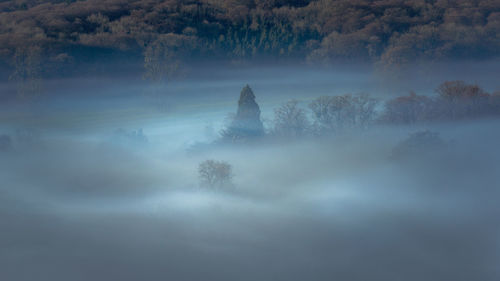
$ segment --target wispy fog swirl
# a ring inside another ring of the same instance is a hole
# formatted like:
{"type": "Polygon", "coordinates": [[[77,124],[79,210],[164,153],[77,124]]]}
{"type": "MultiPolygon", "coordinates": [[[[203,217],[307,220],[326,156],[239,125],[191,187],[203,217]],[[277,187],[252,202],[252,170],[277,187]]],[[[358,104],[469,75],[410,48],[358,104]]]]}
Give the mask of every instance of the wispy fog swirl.
{"type": "Polygon", "coordinates": [[[377,126],[367,130],[334,137],[262,142],[250,145],[196,145],[200,142],[209,143],[216,135],[225,113],[234,111],[235,99],[214,106],[213,110],[179,102],[185,113],[152,113],[145,118],[138,107],[124,106],[123,110],[138,117],[132,120],[115,119],[105,111],[81,109],[70,112],[46,111],[21,118],[13,113],[3,129],[11,138],[11,145],[0,152],[0,280],[18,281],[99,280],[341,280],[355,281],[378,280],[495,281],[500,277],[500,208],[498,203],[500,178],[499,121],[489,120],[419,126],[377,126]],[[211,192],[199,186],[198,164],[207,159],[226,161],[232,165],[234,189],[227,192],[211,192]],[[436,150],[427,150],[397,158],[392,157],[394,148],[411,133],[425,129],[439,132],[446,146],[436,150]],[[57,126],[38,126],[36,132],[17,130],[18,124],[40,124],[44,122],[57,126]],[[32,120],[33,116],[41,116],[54,121],[32,120]],[[65,125],[64,118],[69,118],[75,127],[65,125]],[[201,108],[193,116],[191,108],[201,108]]]}

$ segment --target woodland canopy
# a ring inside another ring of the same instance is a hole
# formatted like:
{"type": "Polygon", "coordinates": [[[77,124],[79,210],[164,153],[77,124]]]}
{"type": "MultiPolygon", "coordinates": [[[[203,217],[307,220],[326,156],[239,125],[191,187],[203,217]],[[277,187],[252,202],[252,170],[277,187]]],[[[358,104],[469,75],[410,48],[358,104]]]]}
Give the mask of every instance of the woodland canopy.
{"type": "Polygon", "coordinates": [[[107,63],[120,58],[146,68],[148,76],[155,78],[173,71],[169,68],[163,70],[159,65],[173,65],[174,70],[181,64],[208,59],[225,61],[292,60],[327,63],[339,61],[361,60],[388,66],[398,65],[427,60],[482,59],[498,57],[500,53],[500,1],[492,0],[459,1],[441,0],[383,0],[379,1],[357,0],[195,0],[97,0],[67,1],[15,0],[11,1],[0,1],[0,62],[4,69],[15,68],[17,54],[29,53],[26,48],[40,48],[44,72],[53,73],[72,70],[75,63],[107,63]]]}

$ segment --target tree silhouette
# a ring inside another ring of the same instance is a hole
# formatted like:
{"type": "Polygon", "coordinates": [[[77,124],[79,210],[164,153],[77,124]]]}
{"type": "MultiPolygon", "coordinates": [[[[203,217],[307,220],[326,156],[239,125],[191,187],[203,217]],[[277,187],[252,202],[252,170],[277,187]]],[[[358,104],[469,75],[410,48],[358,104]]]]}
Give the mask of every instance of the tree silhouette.
{"type": "Polygon", "coordinates": [[[207,160],[199,164],[198,170],[201,186],[206,187],[217,190],[218,189],[228,188],[232,186],[231,180],[232,178],[232,170],[231,165],[223,161],[207,160]]]}
{"type": "Polygon", "coordinates": [[[222,131],[222,136],[233,141],[251,138],[259,137],[264,135],[264,128],[260,116],[261,112],[259,106],[255,100],[255,96],[249,85],[247,85],[241,90],[237,112],[227,129],[222,131]]]}

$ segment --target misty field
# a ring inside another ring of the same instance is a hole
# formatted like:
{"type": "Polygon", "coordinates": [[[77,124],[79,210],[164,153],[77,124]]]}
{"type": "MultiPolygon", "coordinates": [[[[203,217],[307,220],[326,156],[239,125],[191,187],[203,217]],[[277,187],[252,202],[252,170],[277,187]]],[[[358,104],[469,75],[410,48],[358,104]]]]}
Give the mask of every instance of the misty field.
{"type": "Polygon", "coordinates": [[[500,281],[500,81],[500,0],[4,0],[0,0],[0,281],[500,281]]]}
{"type": "MultiPolygon", "coordinates": [[[[7,133],[0,156],[0,259],[2,280],[344,280],[496,280],[498,275],[500,225],[496,219],[500,213],[498,203],[500,175],[499,121],[494,118],[402,124],[376,124],[331,135],[294,137],[278,135],[249,142],[230,143],[218,141],[227,114],[236,111],[238,92],[244,84],[233,80],[225,83],[227,93],[215,94],[224,85],[216,85],[204,95],[172,96],[161,109],[147,96],[123,98],[75,95],[47,100],[42,106],[13,107],[3,110],[3,131],[7,133]],[[200,165],[207,160],[213,165],[221,162],[231,188],[208,189],[200,177],[200,165]]],[[[298,99],[300,107],[327,90],[317,91],[317,80],[306,81],[305,88],[278,95],[269,95],[281,81],[268,81],[251,78],[266,130],[273,125],[273,108],[290,98],[298,99]]],[[[193,86],[187,85],[176,87],[180,92],[193,86]]]]}

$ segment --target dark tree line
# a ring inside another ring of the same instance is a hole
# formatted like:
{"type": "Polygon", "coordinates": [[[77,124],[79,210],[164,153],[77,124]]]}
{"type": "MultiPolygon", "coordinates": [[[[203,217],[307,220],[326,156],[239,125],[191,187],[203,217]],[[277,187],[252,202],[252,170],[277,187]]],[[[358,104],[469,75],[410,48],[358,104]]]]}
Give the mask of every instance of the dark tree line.
{"type": "Polygon", "coordinates": [[[295,0],[291,1],[277,0],[149,0],[64,0],[29,0],[17,1],[0,1],[0,58],[4,64],[16,64],[15,54],[30,46],[38,46],[43,54],[45,71],[56,71],[62,68],[71,69],[70,65],[94,60],[105,64],[112,56],[144,62],[148,75],[155,79],[175,71],[181,63],[208,57],[215,59],[233,60],[265,58],[297,59],[324,62],[349,59],[359,59],[390,65],[399,65],[416,61],[464,58],[496,58],[500,51],[500,1],[488,0],[449,1],[445,0],[295,0]]]}

